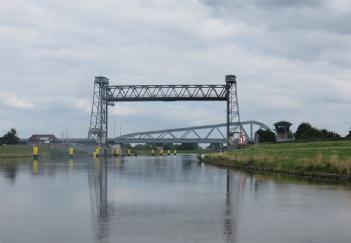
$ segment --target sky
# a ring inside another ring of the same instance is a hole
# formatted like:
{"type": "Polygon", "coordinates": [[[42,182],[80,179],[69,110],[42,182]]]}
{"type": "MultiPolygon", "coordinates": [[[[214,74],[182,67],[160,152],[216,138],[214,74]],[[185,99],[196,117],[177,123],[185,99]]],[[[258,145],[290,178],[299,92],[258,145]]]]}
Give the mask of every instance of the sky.
{"type": "MultiPolygon", "coordinates": [[[[317,127],[335,131],[345,136],[351,128],[351,2],[347,0],[217,0],[130,0],[126,1],[98,0],[53,1],[41,0],[0,0],[0,136],[12,127],[17,129],[20,137],[25,138],[37,133],[51,133],[60,138],[64,132],[70,137],[86,137],[88,132],[93,90],[94,76],[107,76],[112,84],[224,84],[225,74],[236,74],[238,82],[238,91],[241,120],[258,120],[271,127],[276,121],[285,120],[292,122],[294,131],[301,122],[308,122],[317,127]]],[[[225,102],[180,102],[158,103],[119,103],[110,110],[110,136],[132,132],[210,124],[225,122],[225,102]]]]}

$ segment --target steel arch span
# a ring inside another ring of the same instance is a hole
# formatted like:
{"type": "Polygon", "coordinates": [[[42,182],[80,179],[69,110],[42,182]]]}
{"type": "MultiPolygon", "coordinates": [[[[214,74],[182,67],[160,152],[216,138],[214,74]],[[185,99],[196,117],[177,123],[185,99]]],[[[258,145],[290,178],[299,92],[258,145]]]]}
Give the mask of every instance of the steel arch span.
{"type": "MultiPolygon", "coordinates": [[[[159,130],[143,132],[139,132],[126,134],[109,140],[117,144],[134,143],[203,143],[226,143],[227,141],[226,133],[227,123],[223,123],[219,124],[209,125],[186,127],[182,128],[168,129],[159,130]]],[[[231,126],[241,129],[246,138],[248,142],[253,142],[255,138],[255,134],[257,130],[262,129],[270,129],[267,125],[261,122],[255,121],[246,121],[242,122],[237,122],[231,123],[231,126]]]]}

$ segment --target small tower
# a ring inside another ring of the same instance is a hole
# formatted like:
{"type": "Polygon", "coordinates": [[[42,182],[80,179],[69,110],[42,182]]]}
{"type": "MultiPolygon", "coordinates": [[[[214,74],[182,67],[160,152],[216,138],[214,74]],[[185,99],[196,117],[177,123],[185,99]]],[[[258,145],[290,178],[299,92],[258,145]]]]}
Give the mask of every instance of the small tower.
{"type": "Polygon", "coordinates": [[[107,101],[109,81],[106,77],[101,76],[95,77],[94,86],[93,98],[93,102],[91,111],[90,126],[88,133],[88,140],[94,140],[102,145],[107,143],[107,132],[108,126],[107,128],[108,120],[108,105],[107,101]]]}
{"type": "Polygon", "coordinates": [[[277,135],[277,141],[284,141],[288,139],[289,138],[290,128],[292,124],[289,122],[285,121],[281,121],[274,124],[277,135]]]}

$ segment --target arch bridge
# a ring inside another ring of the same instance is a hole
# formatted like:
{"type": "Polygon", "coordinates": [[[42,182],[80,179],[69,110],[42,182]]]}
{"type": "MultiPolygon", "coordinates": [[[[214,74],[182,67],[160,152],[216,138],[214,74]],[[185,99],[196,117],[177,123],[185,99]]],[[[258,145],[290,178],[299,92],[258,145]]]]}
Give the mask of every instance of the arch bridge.
{"type": "MultiPolygon", "coordinates": [[[[159,130],[143,132],[139,132],[127,134],[111,139],[109,141],[117,144],[134,143],[160,143],[164,144],[169,143],[226,143],[227,139],[225,131],[226,131],[227,123],[222,123],[220,124],[209,125],[186,127],[182,128],[170,129],[159,130]]],[[[269,127],[262,122],[254,121],[246,121],[242,122],[237,122],[230,124],[241,129],[246,138],[248,142],[254,142],[255,138],[255,134],[257,130],[262,129],[269,129],[269,127]]]]}

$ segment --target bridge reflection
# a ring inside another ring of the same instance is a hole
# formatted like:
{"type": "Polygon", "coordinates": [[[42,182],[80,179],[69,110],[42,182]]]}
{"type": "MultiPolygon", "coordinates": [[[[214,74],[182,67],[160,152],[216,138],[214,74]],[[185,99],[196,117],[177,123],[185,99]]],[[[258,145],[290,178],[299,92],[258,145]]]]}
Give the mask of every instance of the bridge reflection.
{"type": "Polygon", "coordinates": [[[95,237],[98,240],[107,239],[109,234],[110,220],[111,214],[108,202],[108,196],[107,185],[108,187],[107,178],[107,166],[108,162],[106,158],[100,159],[94,159],[94,166],[90,163],[88,177],[90,194],[91,210],[93,218],[93,222],[95,237]]]}
{"type": "MultiPolygon", "coordinates": [[[[93,228],[96,240],[100,241],[109,238],[110,233],[114,234],[112,228],[114,217],[116,216],[117,210],[116,205],[113,205],[113,202],[109,202],[108,193],[108,166],[109,164],[107,159],[102,158],[100,159],[96,159],[93,164],[89,167],[89,185],[91,201],[91,209],[93,220],[93,228]]],[[[259,185],[259,182],[245,174],[239,174],[239,176],[230,170],[226,170],[225,196],[224,209],[222,229],[223,229],[223,237],[225,241],[233,243],[238,241],[239,224],[240,218],[241,201],[247,187],[246,183],[249,178],[250,182],[249,186],[257,190],[259,185]]],[[[117,169],[123,169],[123,164],[120,159],[116,158],[110,165],[117,169]]]]}

